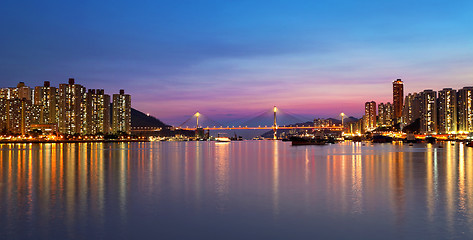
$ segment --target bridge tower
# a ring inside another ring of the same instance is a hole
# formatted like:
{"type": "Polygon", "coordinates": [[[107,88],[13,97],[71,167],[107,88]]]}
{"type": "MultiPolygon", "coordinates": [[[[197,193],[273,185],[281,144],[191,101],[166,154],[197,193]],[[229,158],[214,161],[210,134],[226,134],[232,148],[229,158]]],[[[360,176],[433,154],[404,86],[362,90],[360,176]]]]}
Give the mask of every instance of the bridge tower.
{"type": "Polygon", "coordinates": [[[197,122],[196,120],[196,129],[200,128],[199,127],[199,119],[200,113],[198,112],[195,113],[196,118],[197,122]]]}
{"type": "Polygon", "coordinates": [[[273,133],[273,139],[276,140],[277,140],[277,120],[276,122],[277,118],[276,120],[277,107],[275,105],[273,109],[274,113],[274,118],[273,131],[274,135],[273,133]]]}

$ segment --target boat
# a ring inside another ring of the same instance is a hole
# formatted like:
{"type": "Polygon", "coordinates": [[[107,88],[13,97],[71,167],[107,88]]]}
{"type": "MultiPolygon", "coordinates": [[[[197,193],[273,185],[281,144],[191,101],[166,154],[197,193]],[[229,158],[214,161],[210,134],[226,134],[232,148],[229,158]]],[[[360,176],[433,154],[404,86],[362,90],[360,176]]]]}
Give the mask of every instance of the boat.
{"type": "Polygon", "coordinates": [[[326,141],[327,143],[331,144],[335,144],[336,143],[336,139],[333,137],[328,137],[326,141]]]}
{"type": "Polygon", "coordinates": [[[407,133],[406,142],[409,143],[417,143],[418,141],[415,136],[414,134],[410,133],[408,135],[407,133]]]}
{"type": "Polygon", "coordinates": [[[228,137],[222,136],[221,137],[219,133],[218,135],[215,139],[215,141],[220,142],[229,142],[232,140],[228,137]]]}
{"type": "Polygon", "coordinates": [[[226,137],[219,137],[215,138],[215,141],[220,142],[229,142],[232,140],[230,138],[226,137]]]}
{"type": "Polygon", "coordinates": [[[427,136],[425,139],[426,142],[428,143],[432,143],[432,144],[436,142],[436,138],[432,136],[427,136]]]}
{"type": "Polygon", "coordinates": [[[385,143],[392,142],[393,140],[393,138],[388,136],[378,135],[374,135],[372,139],[372,143],[385,143]]]}
{"type": "Polygon", "coordinates": [[[291,141],[293,146],[306,145],[324,145],[327,143],[326,140],[318,138],[299,137],[294,136],[290,138],[291,141]]]}

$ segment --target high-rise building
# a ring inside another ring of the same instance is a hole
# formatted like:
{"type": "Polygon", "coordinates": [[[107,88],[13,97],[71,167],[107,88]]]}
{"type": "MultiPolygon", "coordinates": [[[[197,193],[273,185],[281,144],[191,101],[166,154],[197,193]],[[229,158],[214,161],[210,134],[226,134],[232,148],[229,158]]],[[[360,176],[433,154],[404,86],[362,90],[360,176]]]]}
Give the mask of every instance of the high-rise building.
{"type": "Polygon", "coordinates": [[[443,134],[454,133],[457,131],[457,104],[456,95],[457,95],[456,91],[451,88],[445,88],[438,92],[438,132],[443,134]]]}
{"type": "Polygon", "coordinates": [[[19,134],[24,135],[28,133],[31,122],[32,113],[32,109],[31,94],[32,96],[31,88],[27,87],[23,82],[20,82],[16,88],[5,88],[1,89],[0,94],[1,101],[0,103],[2,106],[0,110],[1,117],[0,118],[1,131],[4,133],[19,134]]]}
{"type": "Polygon", "coordinates": [[[120,90],[120,94],[113,94],[113,110],[112,131],[115,133],[119,133],[121,132],[131,134],[131,99],[130,95],[124,93],[124,90],[120,90]]]}
{"type": "Polygon", "coordinates": [[[57,88],[50,86],[50,81],[45,81],[43,86],[38,86],[34,88],[34,99],[33,104],[36,112],[38,112],[37,120],[33,122],[40,124],[56,124],[57,122],[57,92],[57,88]]]}
{"type": "Polygon", "coordinates": [[[24,98],[20,99],[16,98],[17,99],[12,99],[8,100],[8,117],[7,115],[8,121],[8,129],[10,133],[24,135],[28,133],[31,122],[31,115],[32,117],[31,111],[32,105],[31,101],[24,98]]]}
{"type": "Polygon", "coordinates": [[[428,134],[432,134],[437,133],[437,93],[432,90],[424,90],[421,94],[421,108],[420,129],[421,133],[428,134]]]}
{"type": "Polygon", "coordinates": [[[31,87],[25,86],[24,82],[19,82],[16,88],[15,87],[2,89],[0,94],[2,99],[2,104],[3,106],[1,110],[3,117],[1,117],[2,125],[2,132],[7,133],[24,135],[28,133],[31,122],[32,114],[32,101],[31,103],[32,92],[31,87]]]}
{"type": "Polygon", "coordinates": [[[473,132],[473,87],[465,87],[459,90],[458,91],[457,97],[458,109],[458,131],[463,132],[473,132]]]}
{"type": "Polygon", "coordinates": [[[104,89],[89,89],[87,93],[86,100],[86,119],[85,130],[84,128],[86,134],[100,134],[98,133],[107,134],[110,132],[110,96],[104,93],[104,89]]]}
{"type": "Polygon", "coordinates": [[[76,84],[73,78],[70,78],[68,84],[60,84],[58,92],[58,129],[60,133],[69,134],[81,134],[84,132],[82,130],[84,122],[85,115],[84,110],[85,112],[85,89],[83,86],[76,84]]]}
{"type": "Polygon", "coordinates": [[[17,92],[18,96],[14,98],[23,99],[25,99],[31,101],[32,99],[32,89],[29,87],[25,86],[24,82],[20,82],[17,86],[17,92]]]}
{"type": "Polygon", "coordinates": [[[8,99],[2,98],[0,95],[0,134],[7,134],[8,132],[8,99]]]}
{"type": "Polygon", "coordinates": [[[376,125],[376,102],[372,101],[370,102],[366,102],[365,105],[365,117],[364,115],[365,122],[364,127],[365,125],[365,131],[370,131],[374,130],[377,126],[376,125]]]}
{"type": "Polygon", "coordinates": [[[384,103],[380,103],[379,105],[378,103],[378,125],[382,126],[383,124],[384,126],[385,118],[384,119],[385,112],[385,105],[384,103]]]}
{"type": "Polygon", "coordinates": [[[393,105],[394,115],[394,119],[396,119],[396,123],[400,122],[400,120],[402,116],[403,104],[404,94],[403,87],[403,83],[401,79],[396,79],[398,80],[393,81],[393,105]]]}
{"type": "Polygon", "coordinates": [[[403,123],[406,125],[408,125],[415,121],[416,119],[420,117],[420,113],[415,111],[415,100],[417,96],[417,93],[409,93],[405,98],[403,109],[403,123]]]}
{"type": "Polygon", "coordinates": [[[378,125],[385,126],[392,126],[393,110],[392,104],[388,102],[389,103],[383,104],[385,103],[380,103],[378,106],[378,125]]]}

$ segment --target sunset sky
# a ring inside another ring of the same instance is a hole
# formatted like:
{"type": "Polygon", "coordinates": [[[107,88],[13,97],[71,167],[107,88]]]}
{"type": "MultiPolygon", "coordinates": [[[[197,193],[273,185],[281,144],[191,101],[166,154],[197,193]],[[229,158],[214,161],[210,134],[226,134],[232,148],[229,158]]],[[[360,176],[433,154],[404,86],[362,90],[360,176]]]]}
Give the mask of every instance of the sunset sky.
{"type": "Polygon", "coordinates": [[[171,124],[181,123],[197,110],[217,120],[245,117],[269,109],[274,105],[289,112],[309,117],[335,117],[341,112],[357,117],[363,115],[364,102],[373,100],[377,102],[392,101],[392,81],[401,77],[405,84],[405,93],[446,87],[459,88],[473,85],[473,1],[345,1],[341,0],[325,1],[248,1],[244,0],[212,1],[115,1],[36,1],[2,0],[0,4],[0,87],[12,87],[22,80],[29,86],[42,85],[42,81],[49,80],[53,86],[66,82],[69,77],[88,88],[102,88],[110,95],[121,89],[132,95],[132,106],[171,124]]]}

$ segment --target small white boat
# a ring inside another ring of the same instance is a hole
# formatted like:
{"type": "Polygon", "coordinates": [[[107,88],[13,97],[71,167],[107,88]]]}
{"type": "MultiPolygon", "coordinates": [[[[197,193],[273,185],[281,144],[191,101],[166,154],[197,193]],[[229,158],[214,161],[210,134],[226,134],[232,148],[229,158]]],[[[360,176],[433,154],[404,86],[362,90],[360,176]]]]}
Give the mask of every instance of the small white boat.
{"type": "Polygon", "coordinates": [[[219,137],[215,138],[215,141],[220,142],[229,142],[232,140],[230,138],[226,137],[219,137]]]}

